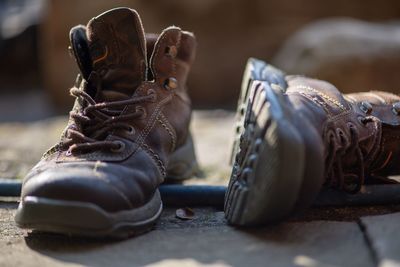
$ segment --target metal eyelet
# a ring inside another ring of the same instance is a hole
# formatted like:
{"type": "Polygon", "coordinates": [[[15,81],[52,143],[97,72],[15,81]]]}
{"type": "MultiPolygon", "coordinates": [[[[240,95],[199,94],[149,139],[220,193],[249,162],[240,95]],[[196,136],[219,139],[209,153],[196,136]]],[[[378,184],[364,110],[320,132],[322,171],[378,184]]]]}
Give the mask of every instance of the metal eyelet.
{"type": "Polygon", "coordinates": [[[366,114],[370,114],[372,110],[373,107],[372,106],[368,101],[363,101],[362,103],[361,101],[360,109],[366,114]]]}
{"type": "Polygon", "coordinates": [[[392,107],[392,112],[396,115],[400,115],[400,102],[397,102],[393,104],[392,107]]]}
{"type": "Polygon", "coordinates": [[[130,135],[134,135],[135,133],[136,132],[134,127],[133,126],[129,126],[127,130],[127,133],[130,135]]]}
{"type": "Polygon", "coordinates": [[[164,87],[169,90],[176,89],[178,87],[178,83],[176,79],[177,78],[171,77],[169,78],[167,78],[164,83],[164,87]]]}
{"type": "Polygon", "coordinates": [[[167,46],[165,49],[165,54],[171,57],[171,58],[175,58],[177,55],[177,53],[178,51],[176,46],[172,45],[173,46],[167,46]]]}
{"type": "Polygon", "coordinates": [[[117,146],[118,144],[118,148],[111,148],[111,151],[115,153],[122,152],[125,148],[125,143],[119,140],[114,141],[114,142],[117,146]]]}
{"type": "Polygon", "coordinates": [[[357,118],[359,122],[363,125],[367,124],[366,123],[366,118],[361,116],[358,116],[357,118]]]}
{"type": "Polygon", "coordinates": [[[72,154],[71,150],[67,150],[65,154],[66,157],[68,157],[72,155],[72,154]]]}

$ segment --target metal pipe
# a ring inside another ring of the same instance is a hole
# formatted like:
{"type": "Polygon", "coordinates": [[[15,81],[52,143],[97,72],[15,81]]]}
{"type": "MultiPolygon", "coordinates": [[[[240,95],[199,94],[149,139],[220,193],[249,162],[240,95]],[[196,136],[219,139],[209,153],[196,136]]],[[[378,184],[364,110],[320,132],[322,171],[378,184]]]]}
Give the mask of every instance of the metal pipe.
{"type": "MultiPolygon", "coordinates": [[[[386,184],[382,185],[372,185],[364,186],[360,193],[354,194],[349,194],[341,191],[330,189],[324,189],[318,196],[313,205],[318,207],[329,206],[354,206],[377,205],[400,204],[400,185],[396,184],[386,184]]],[[[211,206],[219,208],[223,208],[224,197],[226,190],[226,186],[192,185],[160,185],[160,191],[163,201],[166,206],[211,206]]],[[[21,189],[21,182],[17,180],[7,179],[0,179],[0,196],[13,197],[19,197],[21,189]]]]}

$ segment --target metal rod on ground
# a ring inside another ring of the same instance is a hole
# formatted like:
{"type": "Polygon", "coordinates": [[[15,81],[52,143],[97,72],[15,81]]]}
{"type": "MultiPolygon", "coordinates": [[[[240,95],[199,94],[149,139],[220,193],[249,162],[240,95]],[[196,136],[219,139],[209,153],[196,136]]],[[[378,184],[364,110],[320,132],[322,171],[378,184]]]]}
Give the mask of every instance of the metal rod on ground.
{"type": "MultiPolygon", "coordinates": [[[[340,191],[328,189],[322,191],[317,198],[313,205],[314,207],[337,206],[352,206],[377,205],[400,204],[400,185],[394,184],[389,184],[385,185],[371,185],[363,187],[362,191],[356,194],[348,194],[340,191]]],[[[163,201],[166,206],[210,206],[222,208],[224,203],[224,197],[226,190],[226,186],[192,185],[160,185],[160,191],[163,201]]],[[[9,179],[0,179],[0,196],[11,197],[16,197],[20,195],[21,185],[20,181],[9,179]]]]}
{"type": "Polygon", "coordinates": [[[9,197],[16,197],[20,196],[21,188],[21,182],[17,180],[11,179],[0,179],[0,196],[9,197]]]}

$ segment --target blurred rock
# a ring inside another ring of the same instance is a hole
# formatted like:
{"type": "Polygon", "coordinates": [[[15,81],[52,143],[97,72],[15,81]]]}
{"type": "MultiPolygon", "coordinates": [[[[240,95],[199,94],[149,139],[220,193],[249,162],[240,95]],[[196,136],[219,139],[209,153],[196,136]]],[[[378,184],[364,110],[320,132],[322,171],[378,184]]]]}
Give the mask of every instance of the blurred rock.
{"type": "Polygon", "coordinates": [[[10,88],[16,89],[37,87],[40,82],[38,73],[37,36],[37,24],[41,23],[46,4],[46,0],[14,0],[12,1],[0,1],[0,58],[2,59],[0,63],[0,92],[2,93],[10,88]]]}
{"type": "Polygon", "coordinates": [[[382,90],[400,94],[400,79],[398,74],[400,70],[400,21],[395,21],[388,23],[372,23],[349,19],[330,19],[313,23],[305,27],[288,39],[273,61],[274,64],[291,74],[302,74],[331,82],[343,92],[349,92],[375,90],[382,90]]]}

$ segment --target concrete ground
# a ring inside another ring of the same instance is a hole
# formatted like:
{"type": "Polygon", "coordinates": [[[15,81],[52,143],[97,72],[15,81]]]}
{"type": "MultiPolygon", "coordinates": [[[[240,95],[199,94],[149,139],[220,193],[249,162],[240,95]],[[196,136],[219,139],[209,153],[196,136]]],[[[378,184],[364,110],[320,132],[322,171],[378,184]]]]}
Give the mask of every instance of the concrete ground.
{"type": "MultiPolygon", "coordinates": [[[[194,220],[185,221],[175,217],[176,208],[166,207],[161,219],[153,231],[137,237],[122,241],[80,239],[59,235],[30,233],[16,228],[13,219],[17,205],[17,199],[3,197],[0,201],[0,266],[176,266],[295,266],[363,266],[400,266],[400,206],[392,206],[349,208],[314,208],[300,216],[281,224],[262,228],[238,229],[227,225],[222,211],[207,207],[194,207],[194,220]]],[[[22,177],[31,166],[35,163],[46,148],[56,141],[65,123],[66,118],[62,117],[27,124],[7,123],[0,124],[0,177],[22,177]]],[[[233,113],[222,111],[199,111],[194,113],[193,130],[199,160],[204,172],[204,178],[188,181],[193,184],[226,184],[229,174],[228,160],[233,126],[233,113]]]]}

